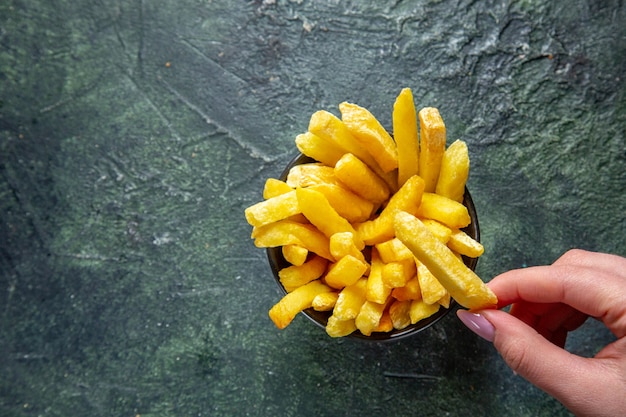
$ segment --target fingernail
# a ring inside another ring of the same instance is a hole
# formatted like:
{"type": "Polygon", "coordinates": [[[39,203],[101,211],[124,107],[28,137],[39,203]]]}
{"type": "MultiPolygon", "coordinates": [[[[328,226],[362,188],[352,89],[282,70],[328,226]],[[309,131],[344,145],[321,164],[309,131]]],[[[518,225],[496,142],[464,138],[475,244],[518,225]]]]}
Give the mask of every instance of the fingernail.
{"type": "Polygon", "coordinates": [[[489,342],[493,342],[494,338],[495,329],[493,325],[483,316],[477,313],[473,313],[465,310],[457,310],[457,315],[460,320],[471,330],[478,335],[489,342]]]}

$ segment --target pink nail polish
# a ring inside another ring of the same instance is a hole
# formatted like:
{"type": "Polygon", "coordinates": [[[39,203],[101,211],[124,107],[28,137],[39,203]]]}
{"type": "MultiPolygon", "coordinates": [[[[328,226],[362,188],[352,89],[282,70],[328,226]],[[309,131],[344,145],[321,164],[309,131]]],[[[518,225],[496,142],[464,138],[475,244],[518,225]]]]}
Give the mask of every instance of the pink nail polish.
{"type": "Polygon", "coordinates": [[[494,338],[495,329],[493,325],[483,316],[477,313],[473,313],[465,310],[457,310],[457,315],[460,320],[471,330],[478,335],[489,342],[493,342],[494,338]]]}

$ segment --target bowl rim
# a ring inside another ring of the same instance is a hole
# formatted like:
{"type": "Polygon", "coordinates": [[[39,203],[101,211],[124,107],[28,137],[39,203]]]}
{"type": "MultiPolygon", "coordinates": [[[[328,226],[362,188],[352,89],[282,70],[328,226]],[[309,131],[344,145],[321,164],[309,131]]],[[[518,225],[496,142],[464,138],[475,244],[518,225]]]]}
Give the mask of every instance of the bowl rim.
{"type": "MultiPolygon", "coordinates": [[[[358,329],[346,336],[342,337],[367,341],[374,341],[381,342],[399,340],[414,335],[427,329],[437,323],[451,311],[458,307],[458,303],[452,298],[448,308],[441,306],[435,314],[399,330],[395,329],[389,332],[374,332],[369,336],[362,334],[358,329]]],[[[284,296],[287,292],[279,280],[278,273],[281,269],[290,265],[283,257],[281,247],[266,248],[266,254],[273,277],[284,296]]],[[[476,208],[470,193],[466,185],[464,194],[463,203],[468,209],[471,221],[469,225],[461,229],[480,243],[480,230],[476,208]]],[[[327,321],[332,312],[323,312],[317,311],[312,308],[308,308],[303,311],[304,316],[325,331],[327,321]]],[[[314,163],[318,161],[299,152],[286,166],[278,178],[284,182],[292,166],[308,163],[314,163]]],[[[475,270],[479,259],[462,256],[464,262],[470,269],[475,270]]]]}

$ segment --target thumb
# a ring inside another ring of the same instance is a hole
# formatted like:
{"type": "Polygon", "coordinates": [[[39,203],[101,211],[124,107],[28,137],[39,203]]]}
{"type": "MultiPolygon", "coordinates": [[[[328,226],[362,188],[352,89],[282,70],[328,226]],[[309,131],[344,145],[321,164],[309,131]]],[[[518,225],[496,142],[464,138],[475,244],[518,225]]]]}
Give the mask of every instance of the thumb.
{"type": "Polygon", "coordinates": [[[462,322],[479,335],[492,342],[509,367],[515,372],[560,401],[571,410],[581,410],[592,404],[602,386],[607,373],[597,368],[598,364],[594,364],[592,360],[574,355],[551,343],[524,322],[500,310],[486,310],[475,312],[460,310],[457,313],[462,322]]]}

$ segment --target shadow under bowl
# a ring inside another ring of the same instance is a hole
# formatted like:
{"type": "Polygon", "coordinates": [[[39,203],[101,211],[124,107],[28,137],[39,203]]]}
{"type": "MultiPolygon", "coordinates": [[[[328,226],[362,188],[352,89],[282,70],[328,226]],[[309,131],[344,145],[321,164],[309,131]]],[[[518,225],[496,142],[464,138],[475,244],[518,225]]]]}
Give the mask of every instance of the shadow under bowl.
{"type": "MultiPolygon", "coordinates": [[[[448,308],[442,307],[433,315],[403,329],[395,329],[389,332],[374,332],[368,337],[357,330],[346,337],[369,341],[389,341],[396,340],[417,334],[435,324],[456,307],[456,302],[452,299],[448,308]]],[[[267,248],[268,260],[276,282],[283,293],[286,294],[287,292],[280,282],[279,275],[280,270],[291,265],[283,257],[281,247],[267,248]]],[[[462,230],[477,241],[480,241],[480,234],[477,213],[471,196],[469,190],[465,188],[463,203],[467,208],[472,222],[462,230]]],[[[314,323],[325,330],[328,319],[331,315],[333,311],[321,312],[310,308],[303,311],[303,314],[314,323]]],[[[286,167],[279,178],[285,182],[290,169],[294,166],[314,162],[317,162],[311,158],[299,153],[286,167]]],[[[463,261],[471,270],[475,270],[478,259],[463,256],[463,261]]]]}

